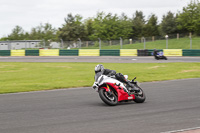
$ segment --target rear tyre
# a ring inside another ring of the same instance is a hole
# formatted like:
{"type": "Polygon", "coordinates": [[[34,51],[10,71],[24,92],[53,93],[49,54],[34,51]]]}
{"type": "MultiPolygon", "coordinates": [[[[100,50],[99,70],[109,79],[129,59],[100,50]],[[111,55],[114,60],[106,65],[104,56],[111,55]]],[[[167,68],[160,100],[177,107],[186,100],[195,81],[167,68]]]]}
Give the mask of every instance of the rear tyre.
{"type": "Polygon", "coordinates": [[[140,91],[139,92],[135,94],[135,99],[133,100],[137,103],[143,103],[146,99],[146,97],[144,92],[137,84],[136,86],[140,91]]]}
{"type": "Polygon", "coordinates": [[[109,94],[105,89],[101,88],[100,87],[99,94],[99,95],[103,102],[107,104],[108,105],[113,106],[117,105],[118,101],[118,99],[115,94],[111,93],[113,94],[109,94]]]}

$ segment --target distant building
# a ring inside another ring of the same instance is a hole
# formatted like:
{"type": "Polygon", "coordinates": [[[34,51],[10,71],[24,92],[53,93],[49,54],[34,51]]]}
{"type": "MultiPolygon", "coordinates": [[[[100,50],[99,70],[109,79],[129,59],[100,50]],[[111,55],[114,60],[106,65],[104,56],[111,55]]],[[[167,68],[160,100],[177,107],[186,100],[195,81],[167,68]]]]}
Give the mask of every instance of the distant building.
{"type": "Polygon", "coordinates": [[[0,41],[0,50],[8,50],[21,49],[36,48],[40,48],[41,46],[40,47],[41,40],[14,40],[10,41],[0,41]]]}

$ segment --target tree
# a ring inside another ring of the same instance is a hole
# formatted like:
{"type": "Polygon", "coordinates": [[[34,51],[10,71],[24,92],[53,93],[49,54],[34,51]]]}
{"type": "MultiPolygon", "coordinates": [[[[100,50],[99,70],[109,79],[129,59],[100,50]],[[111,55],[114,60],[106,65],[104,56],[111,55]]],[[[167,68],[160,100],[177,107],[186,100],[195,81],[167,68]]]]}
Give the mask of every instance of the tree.
{"type": "Polygon", "coordinates": [[[51,24],[47,23],[43,24],[45,25],[41,24],[38,26],[34,28],[32,28],[29,36],[29,39],[34,40],[43,40],[47,41],[52,40],[50,41],[55,41],[57,40],[56,35],[57,30],[54,28],[53,28],[51,24]]]}
{"type": "Polygon", "coordinates": [[[57,32],[55,28],[53,28],[51,24],[47,23],[46,22],[44,26],[42,26],[43,30],[42,32],[43,38],[44,40],[49,41],[49,40],[52,41],[58,40],[56,37],[56,32],[57,32]]]}
{"type": "Polygon", "coordinates": [[[85,24],[83,25],[85,25],[86,35],[86,39],[91,40],[93,40],[91,36],[94,34],[95,30],[93,27],[94,22],[92,18],[88,18],[90,19],[85,20],[85,24]]]}
{"type": "Polygon", "coordinates": [[[120,36],[119,34],[120,34],[119,22],[119,18],[118,18],[117,14],[112,15],[112,13],[109,13],[104,17],[103,22],[103,29],[104,27],[103,35],[105,38],[105,39],[109,40],[113,40],[117,39],[118,40],[120,36]]]}
{"type": "Polygon", "coordinates": [[[98,38],[105,39],[106,39],[105,32],[104,34],[105,30],[104,21],[105,13],[103,12],[97,12],[97,14],[95,18],[94,19],[93,25],[92,26],[94,30],[94,31],[95,32],[88,37],[92,40],[97,40],[98,38]]]}
{"type": "Polygon", "coordinates": [[[61,38],[66,41],[74,41],[78,39],[78,38],[85,39],[86,37],[86,33],[85,28],[82,22],[82,17],[79,15],[75,15],[74,17],[71,13],[67,15],[67,18],[65,18],[65,24],[63,24],[62,28],[59,28],[58,34],[59,38],[61,38]]]}
{"type": "Polygon", "coordinates": [[[11,40],[23,40],[24,39],[23,36],[24,32],[23,28],[17,25],[12,31],[12,32],[9,36],[8,34],[8,39],[11,40]]]}
{"type": "Polygon", "coordinates": [[[200,4],[198,0],[193,0],[195,1],[190,0],[192,1],[186,6],[188,7],[183,7],[183,9],[182,13],[179,12],[177,20],[178,25],[177,27],[178,29],[187,33],[187,32],[191,32],[199,34],[200,28],[200,4]]]}
{"type": "Polygon", "coordinates": [[[145,18],[144,20],[145,16],[144,16],[142,11],[136,11],[134,15],[133,16],[132,25],[133,23],[132,30],[132,37],[136,37],[136,38],[144,36],[143,34],[143,30],[145,25],[145,18]]]}
{"type": "Polygon", "coordinates": [[[2,37],[1,39],[0,37],[0,41],[5,41],[10,39],[7,37],[2,37]]]}
{"type": "Polygon", "coordinates": [[[119,27],[118,25],[119,29],[119,36],[125,39],[130,38],[133,36],[131,35],[133,30],[132,27],[132,22],[125,13],[122,13],[120,17],[119,18],[119,27]]]}
{"type": "Polygon", "coordinates": [[[121,16],[119,16],[116,14],[109,13],[107,14],[103,12],[98,12],[96,18],[94,18],[93,26],[94,32],[94,33],[90,35],[90,38],[95,39],[93,40],[100,38],[104,40],[115,40],[115,39],[119,40],[120,37],[125,38],[129,38],[130,35],[132,30],[131,27],[131,22],[127,16],[126,16],[123,12],[121,16]]]}
{"type": "Polygon", "coordinates": [[[157,20],[157,16],[156,18],[155,14],[152,14],[149,19],[147,23],[144,28],[143,33],[144,36],[149,37],[154,36],[158,36],[159,34],[159,30],[158,29],[159,27],[157,23],[158,23],[157,20]]]}
{"type": "Polygon", "coordinates": [[[173,34],[177,33],[177,28],[176,17],[173,13],[169,11],[167,14],[168,15],[163,15],[162,21],[160,25],[162,35],[163,34],[164,35],[169,34],[173,34]]]}

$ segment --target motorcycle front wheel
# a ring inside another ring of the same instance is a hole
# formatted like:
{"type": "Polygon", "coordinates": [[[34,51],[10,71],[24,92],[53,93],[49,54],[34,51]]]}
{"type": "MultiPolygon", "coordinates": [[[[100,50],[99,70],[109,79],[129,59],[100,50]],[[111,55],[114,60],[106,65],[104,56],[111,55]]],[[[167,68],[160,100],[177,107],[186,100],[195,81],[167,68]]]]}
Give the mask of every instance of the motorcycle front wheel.
{"type": "Polygon", "coordinates": [[[113,106],[117,105],[118,101],[118,99],[116,95],[112,93],[110,94],[108,93],[110,92],[108,92],[104,89],[103,88],[99,90],[99,95],[103,102],[107,104],[108,105],[113,106]]]}
{"type": "Polygon", "coordinates": [[[143,103],[146,99],[146,97],[144,92],[137,84],[136,86],[140,91],[139,92],[135,94],[135,99],[133,100],[137,103],[143,103]]]}

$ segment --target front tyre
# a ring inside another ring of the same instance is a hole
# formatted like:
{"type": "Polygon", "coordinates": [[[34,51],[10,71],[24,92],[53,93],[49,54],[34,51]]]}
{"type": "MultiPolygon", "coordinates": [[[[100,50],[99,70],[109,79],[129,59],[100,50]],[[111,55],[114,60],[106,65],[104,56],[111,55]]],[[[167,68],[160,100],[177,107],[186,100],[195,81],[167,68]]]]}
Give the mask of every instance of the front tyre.
{"type": "Polygon", "coordinates": [[[103,102],[107,104],[108,105],[113,106],[117,105],[118,101],[118,99],[115,94],[111,93],[113,94],[109,94],[105,89],[101,88],[99,91],[99,95],[103,102]]]}
{"type": "Polygon", "coordinates": [[[155,59],[158,60],[159,60],[159,57],[158,56],[154,56],[155,59]]]}
{"type": "Polygon", "coordinates": [[[135,97],[134,101],[137,103],[143,103],[145,101],[146,97],[144,92],[138,85],[134,86],[137,87],[140,91],[136,93],[135,92],[135,97]]]}

